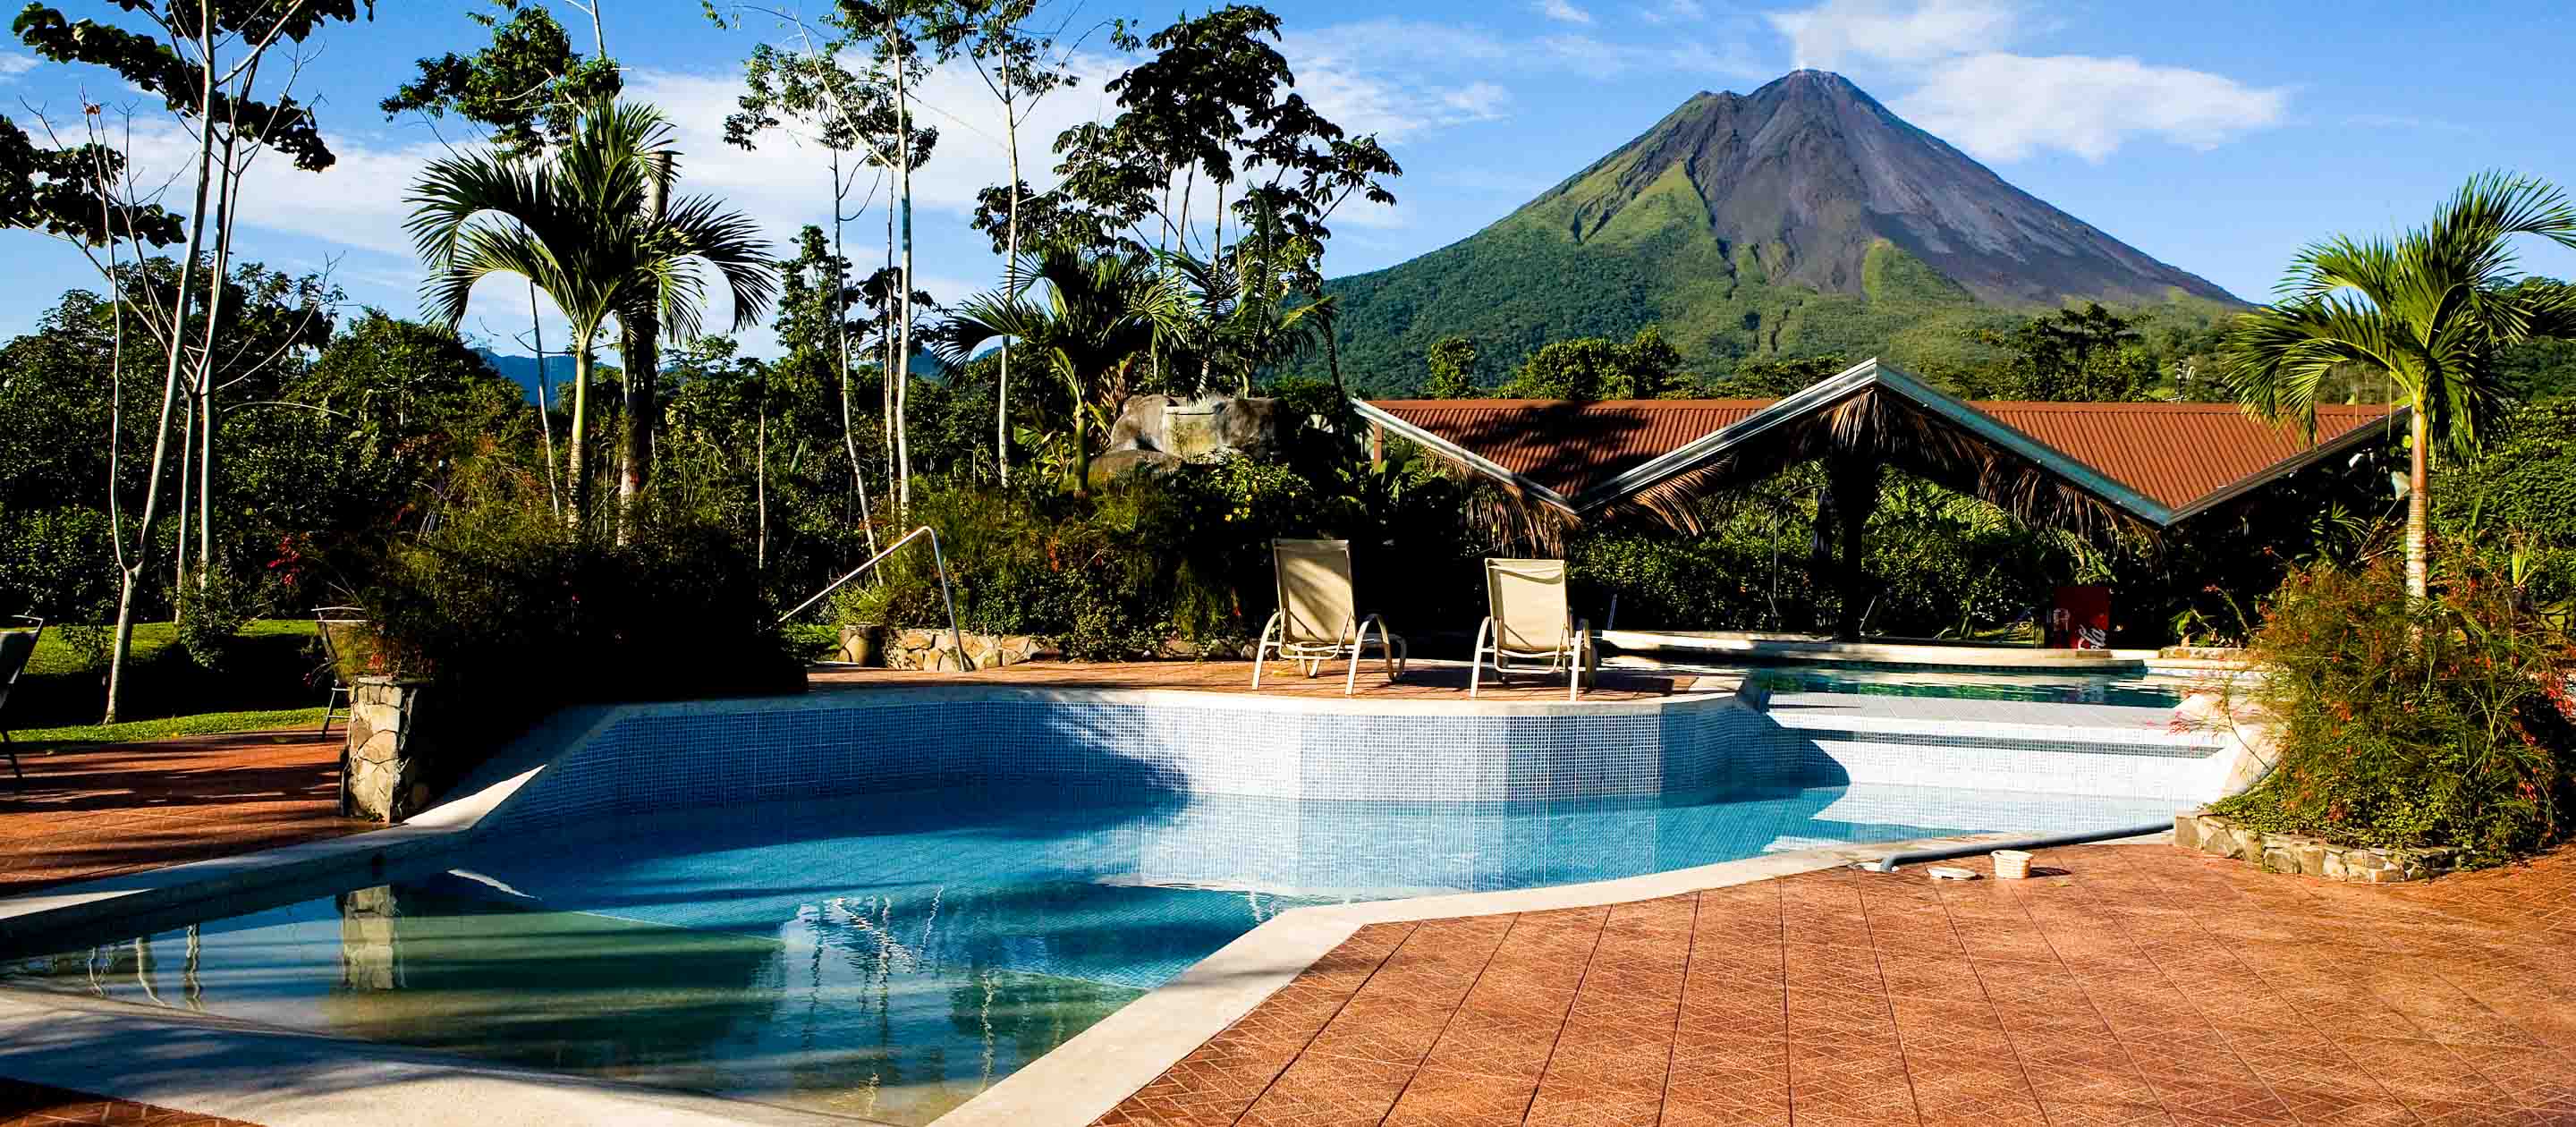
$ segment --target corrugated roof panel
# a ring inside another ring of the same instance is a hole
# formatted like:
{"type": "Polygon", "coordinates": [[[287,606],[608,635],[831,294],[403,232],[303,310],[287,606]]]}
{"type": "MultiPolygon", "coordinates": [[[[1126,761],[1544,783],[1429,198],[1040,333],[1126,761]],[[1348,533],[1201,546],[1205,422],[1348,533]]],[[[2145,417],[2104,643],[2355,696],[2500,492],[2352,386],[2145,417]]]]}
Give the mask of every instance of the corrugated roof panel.
{"type": "MultiPolygon", "coordinates": [[[[1776,400],[1658,400],[1582,404],[1526,400],[1385,400],[1372,405],[1569,498],[1759,412],[1776,400]]],[[[2184,509],[2311,448],[2297,428],[2255,420],[2231,404],[1979,402],[1971,407],[2171,509],[2184,509]]],[[[2324,443],[2390,416],[2388,407],[2371,405],[2319,406],[2317,440],[2324,443]]]]}
{"type": "Polygon", "coordinates": [[[1569,498],[1756,413],[1771,403],[1767,400],[1700,400],[1612,401],[1584,404],[1531,400],[1381,400],[1372,405],[1569,498]]]}

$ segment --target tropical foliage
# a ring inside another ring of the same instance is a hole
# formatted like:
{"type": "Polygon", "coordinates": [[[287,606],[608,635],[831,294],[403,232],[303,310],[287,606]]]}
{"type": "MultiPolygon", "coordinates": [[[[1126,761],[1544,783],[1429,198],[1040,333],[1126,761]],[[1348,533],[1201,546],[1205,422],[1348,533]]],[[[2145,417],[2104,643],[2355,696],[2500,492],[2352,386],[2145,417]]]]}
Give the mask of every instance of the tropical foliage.
{"type": "Polygon", "coordinates": [[[2268,418],[2297,420],[2314,433],[2315,409],[2329,380],[2349,367],[2386,378],[2410,415],[2410,490],[2406,524],[2407,587],[2416,598],[2428,594],[2427,532],[2434,441],[2459,454],[2473,449],[2504,398],[2501,364],[2505,350],[2535,338],[2576,334],[2576,295],[2563,287],[2521,287],[2512,240],[2531,235],[2576,248],[2576,209],[2560,190],[2533,179],[2490,172],[2470,180],[2427,224],[2389,240],[2339,237],[2304,248],[2279,288],[2279,302],[2242,318],[2228,337],[2226,379],[2248,410],[2268,418]]]}
{"type": "Polygon", "coordinates": [[[468,153],[433,161],[415,190],[408,228],[432,275],[423,287],[424,306],[451,325],[463,321],[474,286],[494,274],[514,274],[546,292],[571,324],[576,373],[568,448],[569,514],[581,521],[591,490],[590,452],[592,359],[603,326],[614,317],[629,330],[629,347],[666,329],[678,340],[696,336],[706,309],[705,281],[695,267],[707,266],[726,289],[736,327],[756,323],[777,286],[755,223],[708,196],[668,200],[676,181],[675,130],[647,105],[597,105],[583,114],[568,142],[539,162],[509,160],[494,153],[468,153]]]}
{"type": "Polygon", "coordinates": [[[2277,725],[2279,764],[2257,787],[2216,807],[2261,829],[2312,835],[2347,844],[2396,847],[2457,846],[2472,863],[2493,864],[2552,844],[2569,836],[2576,797],[2576,700],[2569,697],[2576,652],[2564,627],[2536,611],[2531,587],[2494,556],[2462,543],[2444,558],[2433,596],[2416,596],[2397,561],[2386,559],[2357,571],[2328,565],[2302,569],[2272,599],[2251,651],[2260,676],[2230,683],[2231,706],[2277,725]]]}

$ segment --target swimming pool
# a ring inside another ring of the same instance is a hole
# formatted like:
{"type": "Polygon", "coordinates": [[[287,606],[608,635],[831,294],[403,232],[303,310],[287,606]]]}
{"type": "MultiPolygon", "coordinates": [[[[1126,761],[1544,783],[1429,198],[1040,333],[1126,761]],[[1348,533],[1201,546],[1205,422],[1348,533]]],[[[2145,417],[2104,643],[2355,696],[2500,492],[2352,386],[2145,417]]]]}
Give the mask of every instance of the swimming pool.
{"type": "Polygon", "coordinates": [[[46,957],[0,963],[0,984],[72,991],[543,1067],[908,1124],[926,1123],[1282,910],[1305,904],[1571,883],[1669,870],[1828,843],[1883,841],[1988,829],[2055,831],[2138,823],[2171,815],[2173,801],[1854,784],[1495,803],[1382,802],[1024,786],[972,787],[650,814],[487,836],[463,850],[364,887],[309,890],[290,902],[46,957]]]}
{"type": "Polygon", "coordinates": [[[1832,693],[2089,704],[2170,709],[2181,704],[2195,684],[2189,679],[2128,673],[2088,673],[2054,670],[1939,668],[1852,664],[1751,667],[1742,671],[1753,686],[1776,693],[1832,693]]]}

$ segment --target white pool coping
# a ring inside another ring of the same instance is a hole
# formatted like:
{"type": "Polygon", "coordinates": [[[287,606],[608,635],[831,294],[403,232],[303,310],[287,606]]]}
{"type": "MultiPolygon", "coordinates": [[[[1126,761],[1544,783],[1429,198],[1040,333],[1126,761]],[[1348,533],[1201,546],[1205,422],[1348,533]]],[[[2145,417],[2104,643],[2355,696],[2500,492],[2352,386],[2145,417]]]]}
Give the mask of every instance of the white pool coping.
{"type": "MultiPolygon", "coordinates": [[[[0,986],[0,1076],[276,1127],[339,1127],[359,1123],[400,1127],[456,1123],[465,1108],[476,1127],[556,1127],[585,1123],[681,1127],[718,1124],[809,1125],[867,1123],[859,1118],[498,1064],[450,1054],[146,1005],[0,986]]],[[[2006,841],[2020,834],[1985,834],[1815,848],[1615,880],[1513,891],[1438,895],[1290,910],[1266,922],[937,1120],[940,1127],[1080,1127],[1114,1108],[1368,924],[1617,904],[1834,868],[1902,851],[2006,841]]]]}

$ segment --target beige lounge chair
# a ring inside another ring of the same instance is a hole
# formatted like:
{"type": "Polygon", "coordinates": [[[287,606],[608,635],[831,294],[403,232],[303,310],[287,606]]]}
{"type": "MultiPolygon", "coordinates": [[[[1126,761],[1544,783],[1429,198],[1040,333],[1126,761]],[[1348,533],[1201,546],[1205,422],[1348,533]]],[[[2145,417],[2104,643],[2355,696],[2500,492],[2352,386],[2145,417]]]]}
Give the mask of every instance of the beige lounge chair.
{"type": "Polygon", "coordinates": [[[1569,699],[1575,701],[1597,658],[1586,621],[1571,617],[1566,564],[1563,560],[1486,559],[1489,616],[1480,625],[1472,658],[1470,697],[1481,689],[1481,675],[1489,657],[1498,678],[1504,676],[1508,659],[1549,660],[1549,671],[1568,670],[1569,699]]]}
{"type": "Polygon", "coordinates": [[[1281,540],[1272,541],[1278,608],[1266,623],[1256,654],[1252,688],[1259,689],[1263,667],[1271,653],[1298,663],[1309,678],[1316,676],[1325,662],[1348,658],[1345,696],[1355,693],[1357,670],[1373,630],[1390,681],[1402,675],[1406,654],[1404,639],[1391,634],[1381,616],[1357,614],[1348,541],[1336,540],[1281,540]]]}
{"type": "Polygon", "coordinates": [[[350,686],[341,678],[340,665],[342,655],[339,650],[341,632],[359,629],[367,625],[362,607],[352,606],[324,606],[313,610],[316,631],[324,661],[324,673],[331,678],[331,685],[326,696],[326,710],[318,733],[326,735],[335,714],[349,715],[353,707],[350,686]]]}

